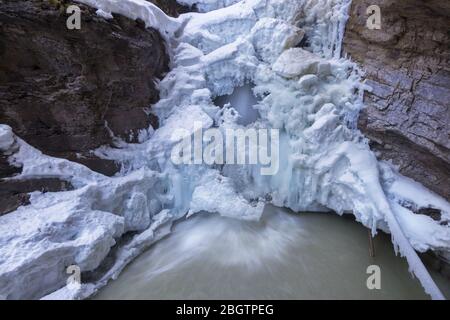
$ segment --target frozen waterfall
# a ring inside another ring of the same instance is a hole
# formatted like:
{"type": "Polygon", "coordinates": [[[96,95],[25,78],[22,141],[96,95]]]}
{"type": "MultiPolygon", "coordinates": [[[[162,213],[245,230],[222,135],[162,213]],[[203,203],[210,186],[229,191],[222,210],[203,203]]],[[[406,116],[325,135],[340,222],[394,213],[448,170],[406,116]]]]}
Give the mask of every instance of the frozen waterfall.
{"type": "Polygon", "coordinates": [[[436,299],[444,298],[413,250],[450,250],[450,230],[429,218],[416,215],[402,205],[407,199],[421,206],[432,203],[450,218],[450,204],[415,183],[400,176],[387,163],[379,163],[355,124],[362,102],[362,91],[367,89],[361,81],[360,71],[351,61],[340,57],[343,33],[351,0],[182,0],[188,4],[197,3],[201,12],[184,14],[177,19],[169,18],[154,5],[144,0],[77,0],[108,13],[117,13],[144,20],[147,25],[157,28],[168,40],[173,68],[160,84],[161,100],[151,108],[160,118],[161,127],[144,135],[140,144],[121,143],[120,148],[102,147],[94,152],[99,156],[124,163],[120,176],[108,178],[68,161],[45,156],[15,136],[4,126],[0,132],[0,142],[14,139],[20,150],[12,157],[24,167],[22,176],[63,176],[71,180],[77,190],[60,193],[32,193],[31,204],[0,218],[0,252],[4,260],[0,266],[0,295],[14,298],[28,296],[22,290],[28,278],[16,274],[44,272],[50,275],[31,283],[32,297],[53,292],[48,298],[86,298],[119,274],[125,265],[151,244],[170,232],[171,223],[183,216],[205,211],[248,220],[259,219],[267,203],[297,211],[333,211],[337,213],[352,212],[358,221],[376,233],[378,228],[391,233],[394,246],[407,258],[412,272],[419,278],[427,293],[436,299]],[[181,128],[190,136],[196,133],[195,122],[201,122],[203,129],[214,128],[223,132],[228,129],[274,128],[280,131],[280,164],[278,172],[271,176],[260,175],[260,165],[176,165],[170,161],[171,149],[182,137],[174,139],[173,132],[181,128]],[[94,280],[76,289],[61,286],[65,274],[60,272],[67,263],[77,264],[87,272],[92,272],[94,280]],[[101,275],[95,272],[107,255],[115,262],[101,275]],[[40,239],[42,230],[56,230],[55,239],[40,239]],[[128,231],[136,233],[127,243],[120,240],[128,231]],[[232,96],[218,107],[214,100],[227,95],[232,96]],[[61,250],[74,259],[65,262],[60,259],[61,250]],[[44,256],[52,262],[43,270],[42,260],[44,256]],[[306,36],[308,47],[299,46],[306,36]],[[66,233],[67,228],[73,231],[69,238],[66,233]]]}

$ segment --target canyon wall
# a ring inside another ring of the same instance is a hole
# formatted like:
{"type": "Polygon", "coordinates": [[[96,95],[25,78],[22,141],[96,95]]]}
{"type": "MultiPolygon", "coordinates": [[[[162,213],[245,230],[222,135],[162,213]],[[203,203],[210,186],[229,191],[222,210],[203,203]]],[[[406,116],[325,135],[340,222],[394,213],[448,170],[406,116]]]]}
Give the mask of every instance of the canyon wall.
{"type": "Polygon", "coordinates": [[[450,196],[450,36],[450,2],[437,0],[353,0],[344,39],[344,51],[366,71],[366,83],[372,88],[372,92],[366,92],[364,99],[365,107],[360,116],[359,127],[370,140],[372,148],[380,159],[389,161],[396,165],[401,173],[419,182],[449,200],[450,196]],[[381,30],[371,30],[366,27],[367,16],[366,9],[371,5],[378,5],[381,10],[381,30]]]}
{"type": "MultiPolygon", "coordinates": [[[[105,175],[113,175],[120,169],[116,162],[97,158],[90,151],[102,145],[112,144],[116,136],[128,142],[138,142],[138,134],[150,126],[157,127],[158,123],[156,116],[148,116],[145,109],[160,99],[155,82],[169,70],[169,60],[164,41],[157,30],[145,27],[143,21],[134,21],[118,15],[108,20],[97,15],[94,9],[71,1],[49,0],[0,0],[0,123],[10,125],[18,136],[47,155],[65,158],[81,163],[105,175]],[[65,8],[76,3],[81,9],[81,30],[70,30],[65,26],[68,15],[65,8]]],[[[0,207],[0,214],[11,211],[27,201],[27,193],[36,190],[67,190],[67,184],[53,179],[36,181],[32,180],[24,182],[0,181],[2,203],[0,207]]],[[[5,155],[0,154],[0,180],[21,172],[20,168],[10,166],[5,155]]],[[[165,8],[175,14],[184,7],[167,3],[165,8]]]]}

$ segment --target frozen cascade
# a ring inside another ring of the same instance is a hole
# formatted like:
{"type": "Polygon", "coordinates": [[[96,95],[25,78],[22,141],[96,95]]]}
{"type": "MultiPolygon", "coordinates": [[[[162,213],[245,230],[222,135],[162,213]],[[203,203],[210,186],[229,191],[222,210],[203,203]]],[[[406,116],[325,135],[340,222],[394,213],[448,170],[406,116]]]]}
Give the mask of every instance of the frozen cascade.
{"type": "Polygon", "coordinates": [[[412,272],[419,278],[427,293],[437,300],[443,297],[413,249],[450,251],[450,227],[441,225],[428,217],[415,214],[403,205],[406,201],[415,203],[420,207],[432,205],[441,210],[444,217],[450,220],[450,204],[416,183],[400,176],[387,164],[378,162],[354,124],[361,106],[361,93],[366,87],[361,83],[360,72],[350,60],[340,58],[341,44],[350,0],[182,0],[188,4],[197,3],[201,13],[187,13],[174,20],[146,0],[77,0],[99,9],[99,14],[106,16],[116,13],[143,20],[169,38],[173,69],[160,83],[161,100],[151,108],[160,118],[161,128],[143,132],[140,144],[121,143],[119,148],[102,147],[94,152],[99,156],[124,163],[120,176],[108,178],[68,161],[45,156],[12,134],[8,127],[0,126],[0,148],[12,152],[11,161],[23,164],[24,170],[20,177],[61,176],[70,180],[78,189],[60,193],[32,193],[30,205],[0,218],[0,255],[3,259],[0,265],[0,295],[8,298],[39,297],[51,293],[47,298],[86,298],[119,274],[124,266],[152,243],[168,233],[172,222],[188,214],[205,211],[242,219],[259,219],[267,202],[294,210],[332,210],[338,213],[352,212],[356,219],[375,233],[379,229],[391,232],[394,245],[407,258],[412,272]],[[172,137],[175,130],[184,129],[185,135],[195,135],[200,130],[194,122],[202,122],[202,128],[215,128],[224,132],[227,128],[274,128],[280,130],[280,155],[278,172],[272,176],[261,175],[259,165],[238,166],[176,165],[170,161],[171,148],[184,137],[172,137]],[[257,99],[257,116],[242,122],[229,105],[221,108],[214,104],[214,99],[229,94],[251,82],[257,99]],[[92,272],[92,281],[77,288],[65,286],[64,265],[77,264],[86,272],[92,272]],[[106,272],[98,273],[98,268],[108,254],[115,261],[106,272]],[[19,275],[43,272],[49,276],[35,279],[19,275]],[[126,232],[137,232],[130,240],[124,242],[120,239],[126,232]],[[305,35],[308,39],[309,47],[298,47],[305,35]],[[43,265],[42,257],[53,262],[43,265]]]}

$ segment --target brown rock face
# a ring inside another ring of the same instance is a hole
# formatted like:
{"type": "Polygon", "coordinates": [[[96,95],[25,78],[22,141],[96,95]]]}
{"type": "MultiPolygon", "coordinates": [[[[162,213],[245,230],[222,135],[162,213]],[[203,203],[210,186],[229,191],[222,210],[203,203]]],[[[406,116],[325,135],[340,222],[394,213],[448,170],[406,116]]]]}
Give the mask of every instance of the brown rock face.
{"type": "Polygon", "coordinates": [[[168,15],[170,16],[177,17],[181,14],[193,11],[196,8],[190,8],[186,6],[180,4],[175,0],[146,0],[156,5],[168,15]]]}
{"type": "Polygon", "coordinates": [[[94,9],[78,4],[81,9],[81,30],[69,30],[66,26],[67,15],[64,9],[73,2],[58,0],[0,0],[0,122],[10,125],[16,134],[45,153],[75,160],[106,174],[112,174],[119,168],[113,163],[100,161],[85,153],[102,145],[111,143],[113,135],[121,137],[129,142],[136,142],[138,131],[152,125],[157,126],[157,119],[148,116],[143,110],[160,99],[155,84],[155,78],[161,78],[168,69],[169,60],[163,40],[157,30],[145,28],[143,23],[118,16],[111,20],[106,20],[96,15],[94,9]],[[77,159],[76,153],[84,154],[85,158],[77,159]]]}
{"type": "Polygon", "coordinates": [[[399,167],[401,173],[412,178],[450,200],[450,2],[434,0],[353,0],[344,40],[344,50],[352,59],[361,64],[366,73],[367,84],[373,88],[372,92],[365,95],[365,108],[362,112],[359,123],[360,128],[371,141],[372,147],[381,159],[390,160],[399,167]],[[378,5],[381,10],[381,30],[369,30],[366,26],[366,8],[371,5],[378,5]]]}

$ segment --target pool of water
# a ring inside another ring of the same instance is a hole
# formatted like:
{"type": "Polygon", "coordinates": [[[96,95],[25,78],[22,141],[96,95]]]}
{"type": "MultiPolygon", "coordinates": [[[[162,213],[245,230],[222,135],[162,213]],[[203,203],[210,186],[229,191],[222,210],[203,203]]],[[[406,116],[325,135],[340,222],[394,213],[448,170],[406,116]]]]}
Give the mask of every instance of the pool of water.
{"type": "MultiPolygon", "coordinates": [[[[324,213],[292,213],[288,210],[267,206],[260,222],[246,222],[221,217],[215,214],[203,213],[179,222],[174,226],[173,233],[150,248],[126,268],[117,280],[111,282],[96,295],[93,299],[428,299],[418,281],[412,278],[405,260],[394,255],[389,235],[380,234],[374,238],[375,257],[369,256],[368,230],[352,219],[324,213]],[[381,289],[368,290],[366,283],[368,278],[367,269],[369,265],[379,265],[381,272],[381,289]]],[[[448,297],[450,285],[437,274],[432,275],[448,297]]]]}

